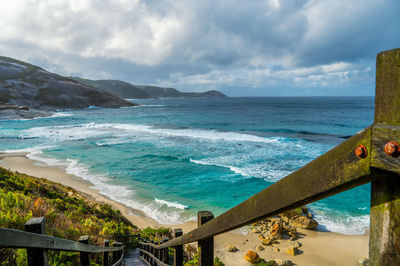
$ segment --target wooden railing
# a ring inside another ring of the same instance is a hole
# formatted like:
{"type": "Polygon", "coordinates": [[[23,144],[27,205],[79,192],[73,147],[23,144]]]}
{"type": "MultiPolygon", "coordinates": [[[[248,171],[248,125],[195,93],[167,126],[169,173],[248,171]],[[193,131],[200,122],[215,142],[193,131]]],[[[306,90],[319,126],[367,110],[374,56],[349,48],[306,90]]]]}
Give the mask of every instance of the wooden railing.
{"type": "Polygon", "coordinates": [[[36,265],[41,266],[48,265],[48,258],[47,254],[48,250],[68,251],[75,252],[80,252],[80,261],[82,266],[90,266],[90,253],[103,253],[103,265],[108,266],[110,265],[115,266],[121,265],[123,257],[124,247],[120,242],[114,242],[113,247],[109,247],[109,241],[105,240],[105,247],[89,245],[89,236],[82,236],[78,242],[61,238],[54,237],[46,235],[46,226],[44,217],[32,218],[25,224],[25,231],[4,228],[0,228],[0,248],[26,248],[27,250],[28,266],[36,265]],[[112,254],[110,259],[111,252],[112,254]]]}
{"type": "Polygon", "coordinates": [[[183,265],[183,245],[197,241],[199,249],[199,266],[206,266],[213,265],[214,254],[213,241],[214,236],[280,213],[327,197],[358,186],[371,182],[371,194],[369,258],[370,265],[400,265],[400,147],[398,143],[400,139],[400,48],[379,53],[377,57],[376,78],[375,113],[375,120],[373,124],[315,160],[214,219],[213,215],[208,211],[198,213],[198,228],[183,235],[180,230],[176,231],[174,239],[158,245],[150,243],[140,242],[140,251],[144,260],[151,265],[166,265],[164,254],[168,247],[175,249],[174,265],[183,265]]]}

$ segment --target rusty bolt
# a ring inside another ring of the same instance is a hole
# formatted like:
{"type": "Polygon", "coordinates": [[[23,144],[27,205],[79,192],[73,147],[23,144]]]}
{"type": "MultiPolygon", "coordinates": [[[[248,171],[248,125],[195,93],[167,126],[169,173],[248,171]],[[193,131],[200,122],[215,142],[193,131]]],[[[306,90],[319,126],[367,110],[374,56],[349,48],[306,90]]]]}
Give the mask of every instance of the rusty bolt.
{"type": "Polygon", "coordinates": [[[358,158],[362,159],[367,157],[367,148],[363,145],[359,144],[361,145],[359,145],[355,148],[354,152],[358,158]]]}
{"type": "Polygon", "coordinates": [[[387,155],[394,157],[398,156],[400,149],[400,148],[399,144],[395,141],[390,141],[384,146],[384,150],[387,155]]]}

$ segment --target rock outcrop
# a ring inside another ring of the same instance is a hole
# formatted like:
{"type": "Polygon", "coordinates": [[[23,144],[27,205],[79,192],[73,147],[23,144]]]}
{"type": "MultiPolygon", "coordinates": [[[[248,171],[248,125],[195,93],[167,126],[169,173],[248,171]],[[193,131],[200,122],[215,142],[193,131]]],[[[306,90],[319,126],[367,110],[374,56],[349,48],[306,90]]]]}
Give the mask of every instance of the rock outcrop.
{"type": "MultiPolygon", "coordinates": [[[[278,243],[282,240],[287,242],[287,247],[284,252],[294,256],[298,253],[298,249],[301,247],[301,243],[297,240],[299,235],[297,229],[313,229],[318,226],[318,222],[314,220],[311,212],[306,207],[302,207],[293,210],[284,212],[276,216],[264,219],[252,224],[251,228],[251,232],[255,233],[263,246],[272,246],[278,243]]],[[[274,251],[279,252],[278,247],[274,251]]]]}
{"type": "Polygon", "coordinates": [[[31,119],[37,117],[47,117],[52,115],[52,113],[44,111],[30,109],[30,108],[26,106],[22,106],[5,104],[4,105],[0,105],[0,121],[4,118],[8,120],[17,119],[31,119]]]}

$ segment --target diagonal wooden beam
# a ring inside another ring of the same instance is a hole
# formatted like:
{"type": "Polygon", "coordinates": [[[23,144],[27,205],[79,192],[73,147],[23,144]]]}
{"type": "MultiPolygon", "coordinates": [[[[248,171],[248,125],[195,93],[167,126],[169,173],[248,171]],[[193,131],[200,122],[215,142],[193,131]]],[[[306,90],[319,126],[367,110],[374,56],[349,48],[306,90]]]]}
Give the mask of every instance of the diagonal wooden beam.
{"type": "Polygon", "coordinates": [[[189,233],[156,247],[162,248],[180,245],[208,238],[240,227],[263,218],[277,214],[283,211],[304,205],[368,182],[372,180],[370,165],[371,136],[372,128],[368,127],[355,135],[341,144],[285,178],[272,185],[240,204],[221,215],[189,233]],[[355,155],[354,150],[358,145],[364,145],[367,150],[367,154],[365,158],[361,159],[355,155]]]}

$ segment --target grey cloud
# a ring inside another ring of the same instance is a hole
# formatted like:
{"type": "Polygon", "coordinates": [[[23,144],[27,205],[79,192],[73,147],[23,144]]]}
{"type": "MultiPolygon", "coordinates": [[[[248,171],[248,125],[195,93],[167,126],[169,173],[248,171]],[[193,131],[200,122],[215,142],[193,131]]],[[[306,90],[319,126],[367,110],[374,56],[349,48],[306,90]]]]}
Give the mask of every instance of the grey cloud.
{"type": "Polygon", "coordinates": [[[400,2],[395,0],[345,1],[312,0],[304,1],[291,0],[245,1],[230,0],[212,1],[163,1],[149,0],[129,1],[125,0],[103,1],[88,0],[74,1],[57,1],[43,0],[39,2],[16,1],[3,7],[0,11],[0,54],[28,60],[63,75],[79,75],[91,78],[116,78],[139,84],[151,84],[163,86],[173,86],[185,90],[221,89],[228,94],[236,95],[242,93],[250,95],[262,94],[269,95],[275,93],[278,86],[282,94],[294,93],[298,95],[311,93],[333,95],[337,92],[352,93],[350,87],[357,93],[370,94],[373,86],[374,59],[377,52],[385,49],[394,48],[400,44],[400,2]],[[346,68],[336,69],[337,63],[344,63],[346,68]]]}

